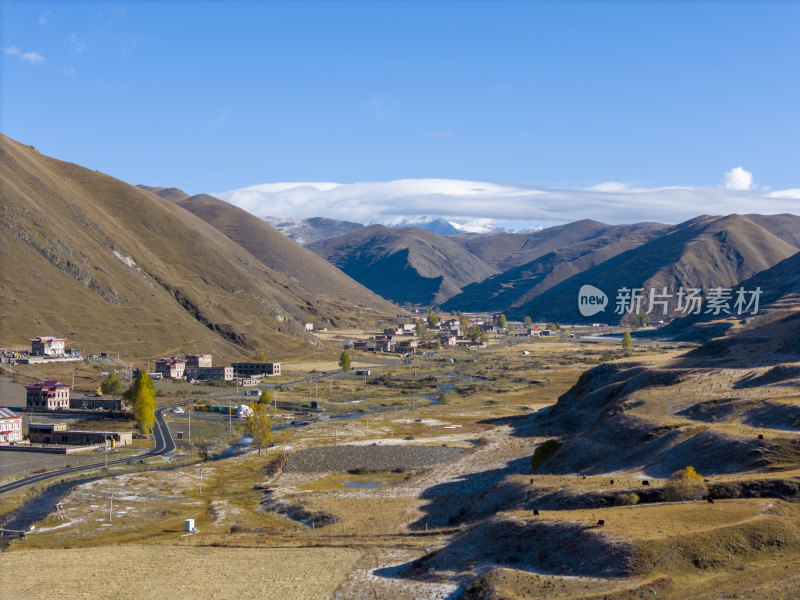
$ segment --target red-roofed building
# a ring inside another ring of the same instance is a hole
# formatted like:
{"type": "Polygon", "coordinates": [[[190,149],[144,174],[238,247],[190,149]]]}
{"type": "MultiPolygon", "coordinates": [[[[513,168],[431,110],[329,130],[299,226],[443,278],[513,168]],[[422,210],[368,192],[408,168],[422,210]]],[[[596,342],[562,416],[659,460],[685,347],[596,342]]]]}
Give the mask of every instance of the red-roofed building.
{"type": "Polygon", "coordinates": [[[34,384],[25,386],[27,390],[27,397],[26,404],[29,409],[36,409],[57,410],[69,408],[69,394],[70,386],[58,381],[45,381],[34,384]]]}
{"type": "Polygon", "coordinates": [[[31,354],[34,355],[61,356],[65,354],[65,339],[52,336],[43,336],[31,339],[31,354]]]}
{"type": "Polygon", "coordinates": [[[5,408],[0,408],[0,444],[17,442],[22,440],[22,417],[17,415],[9,409],[5,408]]]}
{"type": "Polygon", "coordinates": [[[183,379],[186,363],[183,359],[172,357],[167,358],[162,358],[155,361],[155,373],[161,373],[163,378],[176,379],[183,379]]]}

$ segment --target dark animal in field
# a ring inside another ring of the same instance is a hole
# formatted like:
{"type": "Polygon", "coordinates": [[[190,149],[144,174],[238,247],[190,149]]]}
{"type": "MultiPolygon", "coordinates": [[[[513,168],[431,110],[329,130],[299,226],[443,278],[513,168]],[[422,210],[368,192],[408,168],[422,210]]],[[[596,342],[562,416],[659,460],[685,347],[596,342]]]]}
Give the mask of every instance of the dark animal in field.
{"type": "Polygon", "coordinates": [[[602,519],[598,520],[596,527],[602,527],[605,525],[605,521],[602,519]]]}
{"type": "Polygon", "coordinates": [[[533,515],[535,516],[539,516],[539,511],[538,509],[534,509],[533,511],[533,515]]]}
{"type": "Polygon", "coordinates": [[[611,486],[615,485],[615,482],[612,478],[610,481],[610,485],[613,485],[611,486]]]}
{"type": "Polygon", "coordinates": [[[713,504],[714,503],[714,499],[710,497],[706,499],[709,504],[713,504]]]}
{"type": "Polygon", "coordinates": [[[642,486],[650,486],[650,484],[649,480],[643,480],[642,482],[642,486]]]}
{"type": "Polygon", "coordinates": [[[763,440],[764,438],[763,434],[759,434],[758,437],[759,440],[763,440]]]}

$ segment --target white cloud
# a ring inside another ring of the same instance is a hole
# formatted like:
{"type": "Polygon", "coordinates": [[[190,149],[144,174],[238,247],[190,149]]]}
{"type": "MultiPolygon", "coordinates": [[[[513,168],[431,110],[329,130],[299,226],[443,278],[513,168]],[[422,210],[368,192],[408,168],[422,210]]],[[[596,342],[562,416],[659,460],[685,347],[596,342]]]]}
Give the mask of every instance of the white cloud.
{"type": "Polygon", "coordinates": [[[21,48],[11,45],[13,46],[6,47],[3,51],[5,55],[18,57],[19,60],[23,62],[27,62],[31,64],[41,64],[47,61],[45,57],[36,52],[22,52],[21,48]]]}
{"type": "Polygon", "coordinates": [[[795,199],[800,200],[800,188],[794,188],[792,189],[778,190],[771,192],[767,195],[770,198],[776,198],[795,199]]]}
{"type": "Polygon", "coordinates": [[[84,38],[79,38],[77,34],[73,32],[70,36],[70,41],[71,51],[75,54],[79,54],[84,52],[88,48],[84,38]]]}
{"type": "Polygon", "coordinates": [[[21,55],[21,60],[28,63],[33,64],[41,64],[47,61],[46,60],[45,57],[38,53],[34,52],[27,52],[21,55]]]}
{"type": "Polygon", "coordinates": [[[66,67],[62,68],[61,71],[66,77],[73,79],[76,77],[76,71],[74,67],[75,66],[71,66],[67,68],[66,67]]]}
{"type": "Polygon", "coordinates": [[[397,105],[397,101],[393,98],[389,96],[375,96],[370,99],[370,105],[373,112],[378,121],[382,121],[395,112],[397,105]]]}
{"type": "Polygon", "coordinates": [[[728,190],[722,187],[682,187],[634,188],[620,184],[601,184],[589,189],[563,189],[473,181],[438,179],[412,179],[383,182],[367,182],[347,184],[326,183],[279,183],[258,185],[217,194],[222,198],[258,216],[301,217],[322,216],[365,223],[376,222],[391,223],[407,216],[425,215],[462,223],[490,219],[501,224],[550,225],[585,219],[593,219],[608,223],[629,223],[641,221],[680,222],[702,214],[722,215],[734,213],[798,213],[799,189],[769,192],[762,190],[728,190]]]}
{"type": "Polygon", "coordinates": [[[38,17],[37,22],[41,25],[45,25],[43,24],[47,23],[49,17],[52,11],[50,10],[46,10],[38,17]]]}
{"type": "Polygon", "coordinates": [[[754,189],[753,180],[753,174],[740,166],[728,171],[724,174],[721,183],[722,187],[729,190],[740,190],[745,191],[754,189]]]}

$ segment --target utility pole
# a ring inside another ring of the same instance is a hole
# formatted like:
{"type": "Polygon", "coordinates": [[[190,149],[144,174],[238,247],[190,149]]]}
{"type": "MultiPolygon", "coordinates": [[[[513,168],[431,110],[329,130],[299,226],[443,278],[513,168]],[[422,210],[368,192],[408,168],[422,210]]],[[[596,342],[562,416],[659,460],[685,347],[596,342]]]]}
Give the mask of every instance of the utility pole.
{"type": "Polygon", "coordinates": [[[113,505],[113,492],[112,492],[110,500],[109,517],[109,523],[112,519],[113,505]]]}
{"type": "Polygon", "coordinates": [[[188,427],[188,438],[190,442],[191,440],[191,409],[188,415],[189,424],[188,427]]]}

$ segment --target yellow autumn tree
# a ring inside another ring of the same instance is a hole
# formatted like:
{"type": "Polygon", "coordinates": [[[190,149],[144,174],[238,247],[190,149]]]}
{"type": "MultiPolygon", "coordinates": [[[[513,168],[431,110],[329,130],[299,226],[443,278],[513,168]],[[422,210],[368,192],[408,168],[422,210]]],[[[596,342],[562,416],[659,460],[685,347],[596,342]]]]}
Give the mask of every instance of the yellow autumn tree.
{"type": "Polygon", "coordinates": [[[692,465],[673,473],[664,488],[664,499],[667,501],[676,501],[699,500],[708,495],[708,490],[702,477],[692,465]]]}

